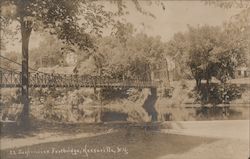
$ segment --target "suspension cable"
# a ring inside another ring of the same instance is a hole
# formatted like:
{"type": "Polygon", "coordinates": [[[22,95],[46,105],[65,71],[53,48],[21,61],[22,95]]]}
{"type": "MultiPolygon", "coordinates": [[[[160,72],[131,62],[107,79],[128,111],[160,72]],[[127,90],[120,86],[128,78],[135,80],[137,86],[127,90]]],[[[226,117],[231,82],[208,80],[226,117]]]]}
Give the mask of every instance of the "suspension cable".
{"type": "Polygon", "coordinates": [[[19,74],[21,72],[16,72],[17,71],[7,69],[0,66],[0,69],[10,72],[14,72],[14,73],[19,74]]]}
{"type": "MultiPolygon", "coordinates": [[[[16,64],[20,66],[22,66],[22,64],[12,60],[4,56],[0,55],[0,57],[6,60],[16,64]]],[[[34,69],[30,67],[28,67],[29,69],[35,72],[43,73],[44,74],[48,74],[34,69]]]]}

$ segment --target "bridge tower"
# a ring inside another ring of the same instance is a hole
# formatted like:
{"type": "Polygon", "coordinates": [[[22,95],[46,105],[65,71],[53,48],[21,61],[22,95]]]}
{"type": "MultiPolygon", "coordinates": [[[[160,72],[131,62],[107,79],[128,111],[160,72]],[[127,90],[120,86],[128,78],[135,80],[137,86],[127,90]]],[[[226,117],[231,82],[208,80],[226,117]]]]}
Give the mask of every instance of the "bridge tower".
{"type": "Polygon", "coordinates": [[[157,89],[158,95],[163,95],[161,94],[165,91],[164,90],[169,88],[170,84],[170,80],[168,66],[167,60],[163,59],[158,61],[156,61],[158,62],[154,64],[151,68],[151,80],[157,83],[157,89]]]}

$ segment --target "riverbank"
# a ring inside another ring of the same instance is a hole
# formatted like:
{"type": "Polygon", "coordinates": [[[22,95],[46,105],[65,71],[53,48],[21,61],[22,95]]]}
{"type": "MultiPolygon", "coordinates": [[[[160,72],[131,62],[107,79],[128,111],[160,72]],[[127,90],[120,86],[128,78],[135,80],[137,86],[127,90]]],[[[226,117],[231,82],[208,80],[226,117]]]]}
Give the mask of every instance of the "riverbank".
{"type": "Polygon", "coordinates": [[[250,124],[249,120],[225,120],[223,121],[194,121],[178,122],[172,123],[173,129],[164,129],[160,132],[167,134],[172,134],[190,136],[203,137],[217,139],[216,141],[208,144],[205,143],[188,151],[181,154],[168,154],[157,159],[161,159],[209,159],[213,158],[224,159],[241,159],[250,157],[250,143],[249,134],[250,124]]]}
{"type": "MultiPolygon", "coordinates": [[[[116,158],[151,159],[180,159],[184,158],[193,159],[208,159],[212,158],[229,159],[238,159],[247,158],[249,147],[249,120],[235,120],[233,121],[193,121],[181,122],[149,123],[134,124],[130,123],[112,123],[73,125],[51,125],[43,128],[43,130],[30,132],[29,134],[18,135],[14,136],[8,135],[1,137],[1,154],[3,158],[24,158],[23,154],[14,155],[9,152],[26,152],[31,151],[39,153],[42,149],[51,153],[56,149],[60,150],[65,149],[79,150],[79,153],[87,148],[102,149],[118,149],[122,152],[116,153],[89,153],[89,158],[97,159],[102,158],[116,158]]],[[[25,158],[39,159],[42,158],[58,158],[63,159],[72,158],[84,158],[85,153],[74,155],[70,153],[64,154],[31,154],[25,158]]]]}
{"type": "Polygon", "coordinates": [[[248,159],[249,155],[249,144],[248,140],[244,141],[243,140],[231,139],[221,139],[211,143],[204,143],[190,150],[180,154],[168,154],[164,156],[162,156],[156,159],[184,159],[182,158],[189,159],[248,159]]]}
{"type": "Polygon", "coordinates": [[[163,156],[167,154],[178,154],[186,152],[204,143],[207,144],[216,141],[213,139],[197,137],[190,137],[186,136],[169,134],[165,134],[149,130],[150,131],[146,131],[135,127],[133,128],[120,130],[115,132],[86,138],[82,138],[57,142],[53,142],[41,144],[37,144],[32,146],[26,146],[18,148],[13,148],[1,150],[1,154],[2,158],[9,159],[19,159],[23,158],[30,159],[67,159],[71,158],[78,159],[86,158],[95,159],[108,159],[112,158],[116,159],[126,159],[130,158],[137,159],[155,159],[159,157],[163,156]]]}
{"type": "Polygon", "coordinates": [[[197,136],[222,139],[220,138],[227,139],[237,139],[247,141],[249,141],[249,134],[250,124],[249,120],[215,120],[211,121],[178,121],[164,122],[163,125],[169,125],[169,123],[172,127],[172,129],[161,129],[160,131],[163,133],[177,134],[182,135],[193,136],[197,136]]]}

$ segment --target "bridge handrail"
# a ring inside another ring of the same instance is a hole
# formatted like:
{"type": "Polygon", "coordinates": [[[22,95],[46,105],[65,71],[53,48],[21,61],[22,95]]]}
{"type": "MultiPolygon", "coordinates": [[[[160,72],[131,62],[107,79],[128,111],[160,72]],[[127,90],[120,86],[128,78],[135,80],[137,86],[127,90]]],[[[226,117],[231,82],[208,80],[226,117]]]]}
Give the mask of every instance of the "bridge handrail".
{"type": "MultiPolygon", "coordinates": [[[[58,87],[110,87],[114,86],[117,87],[155,87],[157,86],[157,82],[149,80],[129,79],[125,79],[113,78],[105,76],[96,76],[86,75],[70,74],[66,74],[50,73],[52,74],[36,72],[35,73],[31,72],[33,73],[29,73],[29,84],[32,86],[45,86],[49,87],[53,86],[58,87]]],[[[6,84],[21,85],[21,72],[7,71],[0,70],[0,76],[1,80],[0,82],[1,86],[6,84]]]]}

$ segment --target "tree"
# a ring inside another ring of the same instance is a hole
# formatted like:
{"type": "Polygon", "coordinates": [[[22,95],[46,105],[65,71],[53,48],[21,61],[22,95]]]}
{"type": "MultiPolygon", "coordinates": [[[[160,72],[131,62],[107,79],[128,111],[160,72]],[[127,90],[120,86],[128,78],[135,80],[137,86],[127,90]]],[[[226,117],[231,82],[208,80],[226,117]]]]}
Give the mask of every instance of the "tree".
{"type": "Polygon", "coordinates": [[[19,24],[22,40],[22,95],[23,109],[21,115],[21,126],[28,127],[29,125],[29,99],[28,94],[29,86],[28,75],[29,45],[29,41],[32,30],[36,31],[41,30],[57,35],[58,38],[61,39],[70,44],[77,45],[82,49],[86,49],[92,47],[92,43],[89,34],[85,33],[85,29],[90,29],[98,34],[101,28],[106,25],[110,18],[110,13],[104,10],[102,5],[97,4],[90,1],[74,0],[70,1],[66,0],[21,0],[3,0],[0,2],[2,13],[0,16],[0,23],[5,25],[1,25],[1,29],[16,20],[19,24]],[[79,18],[81,18],[86,21],[80,25],[79,18]],[[78,16],[81,15],[82,17],[78,16]]]}
{"type": "Polygon", "coordinates": [[[250,5],[249,1],[245,0],[238,0],[222,1],[208,0],[204,0],[205,4],[210,5],[218,6],[219,7],[228,9],[233,8],[249,8],[250,6],[250,5]]]}
{"type": "MultiPolygon", "coordinates": [[[[222,32],[220,40],[220,45],[215,48],[214,52],[218,60],[216,69],[217,69],[217,73],[216,77],[222,82],[220,83],[226,83],[228,79],[234,78],[235,71],[237,67],[243,64],[247,64],[249,58],[250,44],[249,46],[250,40],[250,20],[248,16],[237,16],[236,20],[234,18],[227,22],[222,26],[222,32]]],[[[250,16],[250,12],[246,12],[243,10],[244,11],[239,14],[246,13],[250,16]]]]}
{"type": "Polygon", "coordinates": [[[184,59],[189,67],[193,76],[196,81],[197,91],[202,102],[205,103],[211,102],[213,104],[217,104],[223,100],[215,98],[214,94],[218,93],[221,94],[224,89],[225,93],[232,88],[226,88],[226,82],[230,79],[234,77],[234,73],[237,67],[238,66],[246,61],[246,56],[249,51],[249,38],[245,36],[250,34],[247,26],[243,31],[237,23],[227,22],[223,26],[217,27],[205,25],[203,26],[193,27],[189,26],[189,30],[185,34],[180,33],[174,36],[174,39],[167,44],[171,51],[177,53],[171,56],[180,56],[179,59],[184,59]],[[221,82],[218,87],[219,92],[216,87],[210,84],[212,77],[217,78],[221,82]],[[206,80],[206,85],[202,85],[200,81],[204,79],[206,80]]]}
{"type": "Polygon", "coordinates": [[[188,64],[195,79],[197,83],[198,88],[202,79],[206,80],[208,85],[210,84],[212,76],[218,78],[224,84],[228,79],[233,78],[234,72],[237,66],[244,61],[247,47],[242,36],[238,29],[232,29],[225,27],[216,27],[206,25],[199,27],[195,28],[190,26],[187,36],[188,43],[187,47],[188,59],[188,64]]]}
{"type": "Polygon", "coordinates": [[[206,25],[201,27],[196,28],[189,26],[189,32],[188,37],[189,45],[189,62],[188,62],[192,73],[196,81],[197,87],[200,87],[201,82],[202,78],[206,80],[208,85],[209,85],[212,77],[216,75],[215,63],[217,62],[216,54],[213,50],[217,47],[219,46],[220,42],[221,31],[219,27],[214,27],[206,25]]]}
{"type": "Polygon", "coordinates": [[[126,45],[128,39],[132,36],[135,31],[135,30],[134,26],[130,23],[125,23],[125,24],[119,21],[113,26],[113,31],[114,29],[113,33],[114,37],[118,39],[121,44],[126,45]]]}
{"type": "Polygon", "coordinates": [[[240,13],[234,16],[229,20],[231,21],[226,22],[223,27],[224,27],[225,33],[228,37],[230,37],[225,43],[227,44],[229,48],[236,50],[241,51],[243,54],[244,55],[239,62],[242,63],[249,65],[250,57],[249,50],[250,52],[250,7],[246,8],[248,9],[243,9],[240,13]]]}
{"type": "Polygon", "coordinates": [[[248,65],[250,65],[249,63],[250,59],[249,50],[250,52],[250,18],[250,1],[244,0],[221,1],[208,0],[204,1],[207,5],[211,5],[226,9],[237,8],[241,9],[241,12],[233,16],[229,21],[225,23],[224,27],[226,32],[234,36],[232,37],[237,37],[238,40],[236,41],[235,42],[233,46],[235,47],[235,44],[237,44],[241,45],[241,51],[242,49],[244,53],[245,51],[245,60],[244,62],[248,65]]]}
{"type": "Polygon", "coordinates": [[[164,44],[159,37],[151,37],[141,33],[139,34],[133,34],[133,28],[130,23],[125,25],[119,26],[118,33],[114,34],[115,35],[98,39],[98,48],[96,51],[96,59],[100,59],[96,61],[102,69],[104,74],[112,77],[121,78],[125,77],[128,78],[145,80],[149,80],[152,66],[158,61],[162,59],[165,50],[164,48],[164,44]],[[125,31],[121,31],[124,29],[125,31]]]}
{"type": "MultiPolygon", "coordinates": [[[[28,95],[29,85],[28,76],[29,46],[29,41],[32,31],[40,30],[49,32],[51,34],[57,35],[58,38],[70,44],[79,46],[80,49],[86,49],[94,47],[91,39],[90,34],[86,33],[86,30],[90,30],[90,32],[98,35],[102,34],[101,28],[105,27],[110,21],[111,15],[122,15],[126,12],[124,10],[126,6],[123,0],[110,0],[110,2],[115,2],[118,7],[118,12],[115,14],[111,14],[111,12],[105,11],[104,6],[91,0],[18,0],[0,0],[1,10],[0,20],[1,26],[1,30],[16,20],[19,24],[19,30],[21,31],[22,43],[22,94],[23,110],[21,114],[21,126],[29,125],[29,99],[28,95]]],[[[148,12],[144,11],[137,0],[132,0],[139,12],[153,16],[148,12]]],[[[164,4],[160,3],[163,8],[164,4]]]]}
{"type": "Polygon", "coordinates": [[[30,57],[30,66],[35,69],[41,67],[52,67],[58,65],[65,65],[65,57],[66,51],[65,51],[68,45],[63,43],[62,41],[57,39],[58,38],[54,36],[49,34],[43,34],[42,39],[44,40],[42,40],[37,48],[31,49],[29,55],[30,53],[29,59],[30,57]]]}
{"type": "Polygon", "coordinates": [[[169,41],[166,46],[167,50],[167,53],[173,57],[177,57],[178,61],[181,61],[180,66],[185,69],[185,66],[188,66],[191,71],[193,77],[196,81],[197,91],[201,96],[203,101],[209,102],[210,96],[212,99],[213,93],[211,90],[214,87],[210,85],[212,77],[217,78],[220,82],[221,88],[224,88],[226,83],[229,79],[233,78],[235,73],[236,68],[241,64],[246,62],[246,56],[249,52],[249,35],[249,25],[245,23],[244,24],[240,23],[238,18],[235,22],[228,22],[221,26],[210,26],[206,25],[202,26],[194,27],[189,26],[189,30],[184,33],[179,33],[174,36],[174,38],[169,41]],[[201,81],[202,79],[206,80],[206,84],[202,86],[201,81]],[[238,24],[242,24],[244,27],[240,25],[238,24]]]}
{"type": "Polygon", "coordinates": [[[170,57],[174,60],[175,67],[173,71],[175,79],[176,77],[185,78],[189,78],[193,75],[191,73],[187,62],[189,58],[189,49],[190,49],[187,33],[183,33],[179,32],[179,33],[174,34],[173,38],[168,41],[165,46],[165,56],[170,57]]]}

